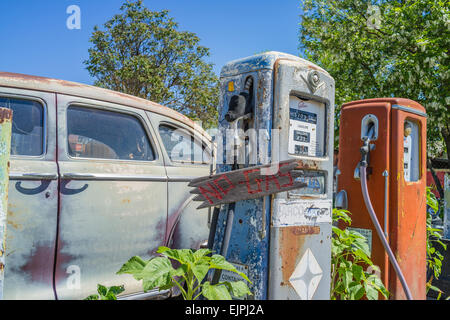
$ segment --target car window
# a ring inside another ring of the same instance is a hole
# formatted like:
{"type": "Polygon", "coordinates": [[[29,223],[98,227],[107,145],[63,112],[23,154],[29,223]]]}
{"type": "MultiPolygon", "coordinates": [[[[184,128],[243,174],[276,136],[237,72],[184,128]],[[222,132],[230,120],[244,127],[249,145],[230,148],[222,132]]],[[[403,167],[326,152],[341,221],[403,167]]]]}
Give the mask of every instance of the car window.
{"type": "Polygon", "coordinates": [[[137,118],[131,115],[109,111],[76,106],[69,106],[67,113],[69,155],[73,157],[111,159],[145,161],[151,161],[155,159],[154,151],[142,124],[137,118]]]}
{"type": "Polygon", "coordinates": [[[20,99],[5,97],[0,97],[0,107],[11,109],[13,112],[11,139],[11,155],[39,156],[43,154],[44,144],[44,108],[39,102],[30,100],[20,99]]]}
{"type": "Polygon", "coordinates": [[[160,125],[159,130],[162,141],[171,160],[173,161],[187,163],[194,163],[207,164],[210,162],[211,158],[209,150],[199,140],[195,139],[193,134],[183,129],[182,129],[167,125],[160,125]]]}

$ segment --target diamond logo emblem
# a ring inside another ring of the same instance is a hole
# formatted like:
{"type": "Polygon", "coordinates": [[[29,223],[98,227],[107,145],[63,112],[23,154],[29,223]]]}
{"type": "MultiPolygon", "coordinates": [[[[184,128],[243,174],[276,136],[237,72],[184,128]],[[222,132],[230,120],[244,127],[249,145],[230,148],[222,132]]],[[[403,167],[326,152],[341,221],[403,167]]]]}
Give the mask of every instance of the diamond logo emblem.
{"type": "Polygon", "coordinates": [[[302,300],[311,300],[313,297],[316,291],[320,281],[323,275],[323,272],[312,251],[308,248],[302,257],[291,276],[289,281],[295,290],[302,300]]]}

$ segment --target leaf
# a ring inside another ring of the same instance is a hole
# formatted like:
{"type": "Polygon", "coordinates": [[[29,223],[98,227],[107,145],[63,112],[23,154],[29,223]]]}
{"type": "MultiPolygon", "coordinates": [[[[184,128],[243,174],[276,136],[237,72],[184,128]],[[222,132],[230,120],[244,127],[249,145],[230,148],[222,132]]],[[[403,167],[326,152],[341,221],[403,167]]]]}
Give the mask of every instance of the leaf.
{"type": "Polygon", "coordinates": [[[201,283],[207,274],[210,268],[210,264],[206,262],[202,262],[198,263],[195,263],[191,265],[191,269],[199,283],[201,283]]]}
{"type": "Polygon", "coordinates": [[[238,274],[246,280],[251,283],[251,282],[248,278],[244,273],[238,271],[235,267],[235,266],[230,263],[226,261],[224,257],[220,255],[214,255],[211,257],[210,266],[211,268],[218,269],[226,270],[237,273],[238,274]]]}
{"type": "Polygon", "coordinates": [[[429,285],[428,288],[432,290],[437,292],[441,293],[444,292],[437,287],[432,285],[431,285],[429,285]]]}
{"type": "Polygon", "coordinates": [[[84,300],[98,300],[99,298],[100,297],[96,294],[92,294],[94,295],[91,295],[85,298],[84,300]]]}
{"type": "Polygon", "coordinates": [[[232,300],[232,298],[229,292],[227,287],[223,284],[211,285],[208,281],[203,284],[202,289],[202,295],[209,300],[232,300]]]}
{"type": "Polygon", "coordinates": [[[355,264],[353,264],[352,267],[353,277],[354,277],[356,282],[360,282],[363,278],[364,276],[363,277],[364,272],[363,271],[363,267],[359,265],[355,264]]]}
{"type": "Polygon", "coordinates": [[[195,262],[196,261],[197,261],[208,254],[212,253],[213,252],[209,249],[198,249],[200,250],[196,250],[193,254],[195,262]]]}
{"type": "Polygon", "coordinates": [[[165,247],[159,247],[156,253],[160,253],[169,258],[177,261],[183,264],[192,263],[194,262],[194,256],[192,250],[188,249],[172,249],[165,247]]]}
{"type": "Polygon", "coordinates": [[[172,275],[176,272],[173,268],[168,258],[164,257],[157,257],[150,260],[144,268],[138,275],[143,281],[144,292],[150,290],[160,286],[168,286],[172,281],[172,275]]]}
{"type": "Polygon", "coordinates": [[[116,295],[112,292],[109,292],[105,295],[107,296],[102,297],[102,300],[117,300],[117,299],[116,295]]]}
{"type": "Polygon", "coordinates": [[[108,291],[106,287],[100,284],[97,285],[97,290],[100,296],[106,296],[106,295],[108,291]]]}
{"type": "Polygon", "coordinates": [[[359,284],[355,284],[349,288],[349,292],[351,297],[351,300],[359,300],[364,296],[365,292],[363,285],[359,284]]]}
{"type": "Polygon", "coordinates": [[[228,289],[231,295],[238,298],[242,297],[246,295],[252,295],[252,294],[248,287],[246,283],[242,281],[235,281],[231,282],[227,281],[225,282],[221,282],[221,284],[224,284],[228,289]]]}
{"type": "Polygon", "coordinates": [[[114,295],[118,295],[123,292],[125,291],[125,289],[123,285],[119,286],[112,286],[108,289],[108,293],[110,292],[114,294],[114,295]]]}
{"type": "Polygon", "coordinates": [[[365,285],[364,286],[366,291],[366,296],[368,300],[378,300],[378,291],[369,284],[367,282],[363,284],[365,285]]]}
{"type": "MultiPolygon", "coordinates": [[[[130,274],[135,275],[142,271],[148,262],[144,261],[141,257],[137,256],[133,256],[135,257],[130,258],[120,269],[116,274],[130,274]]],[[[138,278],[134,277],[138,280],[142,278],[138,278]]]]}

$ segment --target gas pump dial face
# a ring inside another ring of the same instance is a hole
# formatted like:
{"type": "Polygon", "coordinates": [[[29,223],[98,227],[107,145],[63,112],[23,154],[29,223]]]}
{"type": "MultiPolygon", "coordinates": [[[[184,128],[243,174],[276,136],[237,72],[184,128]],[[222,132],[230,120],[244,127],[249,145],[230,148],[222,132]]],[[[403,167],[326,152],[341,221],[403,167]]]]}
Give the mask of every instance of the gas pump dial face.
{"type": "Polygon", "coordinates": [[[294,155],[316,157],[322,157],[324,154],[324,140],[325,118],[325,104],[311,100],[303,100],[295,96],[291,96],[289,106],[289,116],[290,120],[288,153],[294,155]]]}

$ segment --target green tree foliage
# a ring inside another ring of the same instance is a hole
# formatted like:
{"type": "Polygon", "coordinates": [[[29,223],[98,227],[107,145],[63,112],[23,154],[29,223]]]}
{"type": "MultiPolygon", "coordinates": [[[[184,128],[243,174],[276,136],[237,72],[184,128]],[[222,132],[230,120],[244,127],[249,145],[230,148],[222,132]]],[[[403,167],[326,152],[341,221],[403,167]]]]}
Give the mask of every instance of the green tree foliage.
{"type": "Polygon", "coordinates": [[[445,150],[450,154],[450,128],[449,59],[450,37],[450,2],[442,0],[380,0],[376,1],[362,0],[303,0],[302,5],[303,12],[301,16],[300,33],[300,47],[304,52],[306,58],[320,64],[336,79],[336,105],[354,100],[379,97],[403,97],[418,101],[426,108],[428,115],[428,154],[441,157],[445,150]]]}
{"type": "Polygon", "coordinates": [[[194,33],[183,31],[178,31],[178,24],[168,15],[168,11],[164,10],[159,12],[151,11],[143,6],[142,0],[132,2],[128,1],[124,3],[120,9],[121,13],[116,15],[104,24],[104,30],[100,30],[96,25],[90,40],[93,45],[89,50],[89,58],[84,62],[90,74],[96,79],[95,85],[147,99],[170,107],[186,115],[192,119],[203,121],[203,127],[209,127],[217,122],[218,80],[212,69],[212,64],[204,61],[209,55],[209,49],[199,45],[200,39],[194,33]]]}

